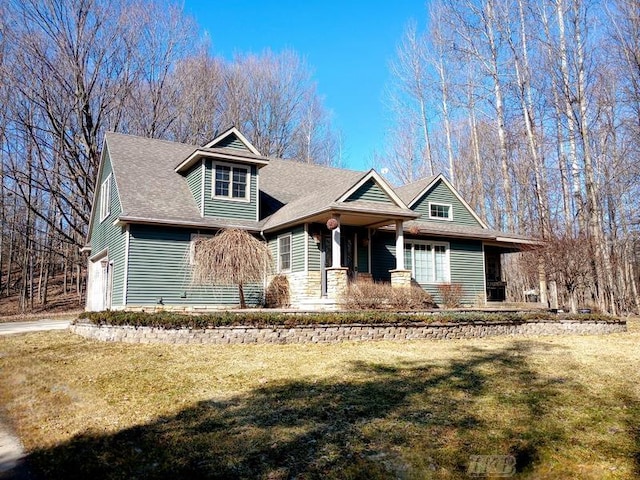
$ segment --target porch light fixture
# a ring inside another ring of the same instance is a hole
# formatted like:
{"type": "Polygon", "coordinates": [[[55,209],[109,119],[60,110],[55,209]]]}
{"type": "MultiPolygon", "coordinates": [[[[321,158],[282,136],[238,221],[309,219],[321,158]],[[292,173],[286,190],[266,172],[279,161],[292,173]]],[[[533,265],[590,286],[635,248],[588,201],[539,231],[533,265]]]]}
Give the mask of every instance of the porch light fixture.
{"type": "Polygon", "coordinates": [[[316,244],[320,244],[321,240],[321,234],[317,232],[316,232],[312,234],[312,237],[314,241],[316,244]]]}
{"type": "Polygon", "coordinates": [[[107,268],[109,262],[108,259],[102,259],[100,262],[102,268],[105,269],[107,268]]]}
{"type": "Polygon", "coordinates": [[[337,227],[338,229],[339,224],[338,220],[335,218],[331,218],[327,220],[326,225],[329,230],[335,230],[337,227]]]}

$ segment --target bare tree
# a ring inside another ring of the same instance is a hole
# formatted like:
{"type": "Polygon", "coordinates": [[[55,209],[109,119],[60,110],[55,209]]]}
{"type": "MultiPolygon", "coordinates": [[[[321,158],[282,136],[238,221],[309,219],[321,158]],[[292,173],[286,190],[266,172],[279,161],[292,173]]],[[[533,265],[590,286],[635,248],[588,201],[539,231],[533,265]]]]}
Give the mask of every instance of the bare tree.
{"type": "Polygon", "coordinates": [[[259,240],[247,232],[239,229],[227,229],[210,238],[201,238],[196,241],[192,273],[193,282],[197,284],[222,285],[237,285],[238,289],[241,308],[246,308],[244,292],[244,286],[249,283],[262,281],[267,273],[271,260],[271,254],[266,243],[259,240]]]}

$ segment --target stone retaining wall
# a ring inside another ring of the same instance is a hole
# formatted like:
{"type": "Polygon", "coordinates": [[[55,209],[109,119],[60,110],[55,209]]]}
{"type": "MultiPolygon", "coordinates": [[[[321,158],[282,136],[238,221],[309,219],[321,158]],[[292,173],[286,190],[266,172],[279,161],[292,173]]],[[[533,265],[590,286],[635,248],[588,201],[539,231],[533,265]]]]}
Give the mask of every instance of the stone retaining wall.
{"type": "Polygon", "coordinates": [[[291,327],[219,327],[203,329],[186,329],[166,330],[161,328],[118,326],[98,326],[86,323],[71,325],[72,332],[85,337],[103,341],[116,341],[130,343],[212,344],[237,344],[260,343],[286,344],[291,343],[327,343],[347,341],[437,339],[452,339],[475,338],[500,335],[512,336],[517,335],[606,334],[626,331],[626,323],[623,319],[617,322],[560,320],[562,321],[532,321],[523,323],[497,322],[408,324],[404,325],[390,324],[368,325],[359,324],[341,325],[315,325],[291,327]]]}

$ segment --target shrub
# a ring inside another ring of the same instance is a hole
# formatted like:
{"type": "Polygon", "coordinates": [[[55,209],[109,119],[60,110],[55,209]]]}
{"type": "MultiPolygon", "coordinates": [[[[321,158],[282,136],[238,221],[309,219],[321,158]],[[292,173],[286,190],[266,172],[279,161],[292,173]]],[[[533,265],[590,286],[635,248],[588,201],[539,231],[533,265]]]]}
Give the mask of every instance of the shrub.
{"type": "Polygon", "coordinates": [[[265,306],[269,308],[278,308],[290,306],[290,297],[289,282],[287,276],[283,275],[276,275],[271,281],[265,293],[265,306]]]}
{"type": "Polygon", "coordinates": [[[350,309],[359,310],[383,310],[387,309],[400,310],[420,310],[436,308],[431,296],[419,286],[412,286],[408,288],[394,288],[388,283],[361,282],[351,283],[343,300],[345,307],[350,309]]]}
{"type": "Polygon", "coordinates": [[[462,285],[457,283],[438,284],[438,289],[441,299],[442,305],[446,308],[457,308],[461,306],[461,302],[464,295],[464,293],[462,285]]]}
{"type": "Polygon", "coordinates": [[[223,326],[253,326],[257,327],[280,326],[297,326],[323,324],[339,325],[344,324],[400,324],[437,322],[444,323],[455,322],[474,323],[478,322],[489,323],[499,322],[518,323],[541,320],[550,320],[597,321],[608,322],[619,321],[619,318],[596,314],[573,315],[569,314],[555,314],[543,311],[523,313],[511,312],[465,312],[443,311],[428,313],[401,313],[386,311],[352,312],[285,313],[279,312],[218,312],[202,315],[191,315],[168,312],[147,313],[142,312],[104,311],[102,312],[83,312],[78,318],[97,325],[103,325],[166,328],[176,329],[181,328],[200,329],[223,326]]]}

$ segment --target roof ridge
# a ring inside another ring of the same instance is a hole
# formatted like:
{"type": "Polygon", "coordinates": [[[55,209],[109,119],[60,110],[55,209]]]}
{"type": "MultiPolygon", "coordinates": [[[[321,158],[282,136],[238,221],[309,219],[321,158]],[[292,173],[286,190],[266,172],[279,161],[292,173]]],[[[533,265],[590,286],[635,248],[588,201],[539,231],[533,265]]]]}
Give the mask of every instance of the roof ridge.
{"type": "Polygon", "coordinates": [[[196,145],[188,143],[180,142],[175,141],[171,140],[152,138],[147,137],[128,133],[112,131],[105,132],[105,137],[117,135],[118,136],[124,136],[137,139],[155,142],[169,143],[171,144],[192,147],[195,149],[200,148],[196,145]]]}
{"type": "Polygon", "coordinates": [[[311,163],[304,162],[293,158],[267,157],[273,160],[292,163],[312,168],[325,169],[344,172],[353,173],[357,173],[366,174],[373,169],[371,168],[367,170],[359,170],[347,168],[311,163]]]}
{"type": "Polygon", "coordinates": [[[420,182],[422,182],[428,179],[432,180],[440,175],[442,175],[441,171],[440,173],[432,175],[427,175],[422,177],[418,179],[405,184],[401,185],[395,188],[401,188],[409,186],[411,186],[420,182]]]}

